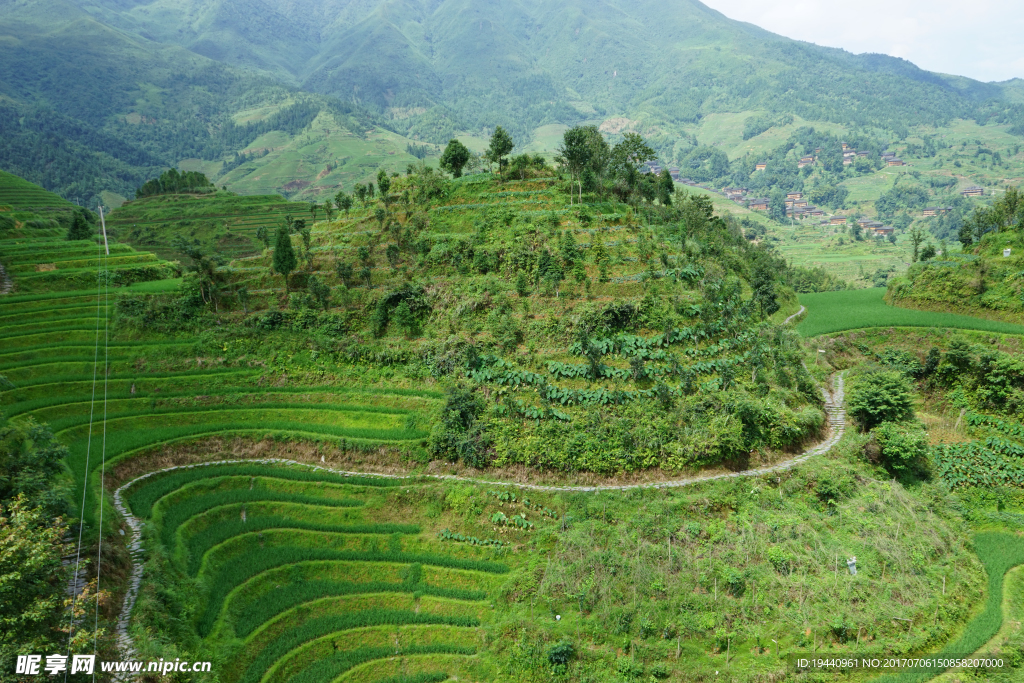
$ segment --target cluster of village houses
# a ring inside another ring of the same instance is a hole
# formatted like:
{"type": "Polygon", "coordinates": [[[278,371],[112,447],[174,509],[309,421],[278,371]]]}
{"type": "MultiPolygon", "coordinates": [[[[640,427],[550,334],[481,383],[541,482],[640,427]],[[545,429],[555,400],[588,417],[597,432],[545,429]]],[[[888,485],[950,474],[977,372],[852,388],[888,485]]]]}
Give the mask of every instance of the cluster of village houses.
{"type": "MultiPolygon", "coordinates": [[[[768,211],[771,201],[764,197],[747,197],[748,188],[727,187],[718,191],[681,176],[679,167],[668,167],[669,173],[674,181],[690,186],[703,188],[718,193],[735,202],[752,210],[768,211]]],[[[788,192],[786,198],[786,217],[803,220],[814,217],[825,217],[825,211],[809,203],[800,192],[788,192]]],[[[860,218],[857,222],[865,233],[877,237],[887,237],[893,234],[894,228],[868,218],[860,218]]],[[[851,165],[857,157],[869,157],[868,150],[856,150],[844,142],[842,143],[844,165],[851,165]]],[[[894,153],[885,151],[881,155],[882,162],[889,167],[904,166],[905,162],[894,153]]],[[[948,213],[953,207],[925,207],[922,212],[922,216],[927,217],[948,213]]],[[[816,148],[815,154],[802,156],[797,164],[800,168],[817,162],[821,148],[816,148]]],[[[847,216],[834,215],[829,218],[821,221],[822,225],[838,226],[847,224],[847,216]]],[[[975,197],[984,195],[984,188],[976,186],[972,186],[961,190],[963,197],[975,197]]],[[[643,172],[661,174],[665,167],[656,161],[645,163],[643,172]]],[[[759,163],[754,167],[758,171],[766,171],[768,163],[759,163]]]]}

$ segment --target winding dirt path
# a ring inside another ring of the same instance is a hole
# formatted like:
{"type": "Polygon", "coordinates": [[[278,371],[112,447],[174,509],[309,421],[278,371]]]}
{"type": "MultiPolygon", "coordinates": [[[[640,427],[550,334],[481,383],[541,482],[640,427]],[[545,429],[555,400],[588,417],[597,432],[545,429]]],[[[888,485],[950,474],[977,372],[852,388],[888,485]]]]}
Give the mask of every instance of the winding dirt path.
{"type": "Polygon", "coordinates": [[[787,324],[795,318],[799,316],[805,312],[806,308],[802,305],[801,305],[800,309],[794,314],[788,317],[784,320],[783,324],[787,324]]]}
{"type": "Polygon", "coordinates": [[[125,492],[131,486],[151,476],[174,470],[235,463],[251,463],[300,465],[314,469],[348,476],[375,477],[394,479],[421,479],[428,478],[500,486],[507,486],[530,490],[583,492],[620,491],[645,488],[661,489],[682,487],[713,480],[765,475],[790,469],[817,455],[824,454],[839,442],[845,430],[844,381],[841,373],[834,376],[834,387],[832,393],[822,389],[829,425],[829,437],[795,458],[768,467],[676,480],[625,485],[570,486],[541,485],[483,479],[453,475],[400,475],[338,470],[282,458],[225,460],[175,466],[147,473],[123,484],[114,492],[114,505],[129,526],[128,543],[132,565],[128,590],[125,595],[116,628],[118,644],[125,660],[135,659],[134,643],[128,631],[131,616],[141,583],[144,563],[144,550],[141,543],[142,521],[132,515],[124,501],[125,492]]]}

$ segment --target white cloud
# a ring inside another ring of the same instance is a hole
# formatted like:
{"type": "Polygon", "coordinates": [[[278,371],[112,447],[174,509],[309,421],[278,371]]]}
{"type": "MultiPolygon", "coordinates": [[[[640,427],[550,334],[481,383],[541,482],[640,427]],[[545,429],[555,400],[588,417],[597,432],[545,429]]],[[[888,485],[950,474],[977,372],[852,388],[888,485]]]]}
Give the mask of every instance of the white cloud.
{"type": "Polygon", "coordinates": [[[878,52],[904,58],[927,70],[967,76],[986,81],[999,81],[1024,76],[1024,6],[1021,0],[819,0],[702,0],[709,6],[734,19],[745,21],[785,36],[832,47],[839,47],[855,53],[878,52]]]}

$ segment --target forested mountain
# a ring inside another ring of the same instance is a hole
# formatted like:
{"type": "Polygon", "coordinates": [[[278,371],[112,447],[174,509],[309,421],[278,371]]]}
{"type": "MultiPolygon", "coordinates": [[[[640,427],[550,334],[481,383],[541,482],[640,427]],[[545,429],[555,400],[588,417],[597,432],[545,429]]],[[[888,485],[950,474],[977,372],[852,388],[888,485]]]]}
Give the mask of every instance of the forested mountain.
{"type": "MultiPolygon", "coordinates": [[[[0,167],[82,202],[105,189],[128,193],[165,168],[189,157],[217,159],[244,147],[267,130],[300,131],[325,107],[343,118],[354,109],[323,97],[296,98],[295,90],[272,79],[229,67],[172,45],[163,45],[106,25],[75,6],[61,0],[44,0],[30,3],[0,2],[0,167]],[[242,108],[277,103],[281,111],[266,120],[235,126],[230,116],[242,108]]],[[[371,125],[363,120],[356,127],[371,125]]]]}
{"type": "Polygon", "coordinates": [[[547,121],[566,123],[595,114],[647,115],[653,122],[673,129],[710,112],[783,108],[810,120],[884,125],[942,122],[971,114],[977,101],[1003,97],[1000,86],[926,72],[903,60],[881,55],[854,55],[783,38],[746,23],[736,22],[694,0],[670,3],[628,0],[505,3],[494,0],[417,0],[379,1],[302,0],[280,3],[239,0],[156,0],[126,3],[119,0],[76,0],[111,23],[231,64],[265,70],[302,88],[388,109],[409,127],[417,124],[409,109],[445,107],[454,127],[492,127],[497,123],[523,134],[547,121]]]}
{"type": "MultiPolygon", "coordinates": [[[[297,135],[324,110],[334,117],[329,123],[360,135],[380,127],[411,139],[443,144],[456,133],[485,134],[500,124],[522,145],[544,124],[606,123],[605,133],[640,130],[666,161],[680,161],[699,144],[692,129],[710,114],[750,112],[750,116],[798,115],[802,120],[879,131],[900,140],[916,125],[942,126],[957,118],[1006,123],[1024,135],[1024,112],[1018,83],[991,84],[923,71],[907,61],[882,55],[859,55],[794,41],[730,19],[694,0],[671,3],[620,0],[504,3],[496,0],[288,0],[46,0],[29,3],[0,0],[0,165],[64,194],[89,196],[104,188],[126,193],[167,166],[185,159],[228,160],[269,129],[297,135]],[[264,111],[270,114],[239,118],[242,112],[264,111]],[[243,119],[259,121],[259,127],[245,127],[243,119]]],[[[313,175],[335,161],[328,156],[296,165],[289,173],[313,175]]]]}

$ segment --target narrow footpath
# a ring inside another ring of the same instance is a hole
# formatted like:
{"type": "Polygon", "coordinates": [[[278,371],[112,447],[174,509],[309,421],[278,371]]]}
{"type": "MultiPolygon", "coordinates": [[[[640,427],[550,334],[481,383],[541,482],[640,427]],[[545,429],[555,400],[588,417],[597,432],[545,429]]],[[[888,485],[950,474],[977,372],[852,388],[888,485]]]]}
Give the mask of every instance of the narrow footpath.
{"type": "Polygon", "coordinates": [[[173,470],[234,463],[288,464],[299,465],[346,476],[377,477],[396,479],[418,479],[431,478],[441,480],[460,481],[486,485],[507,486],[530,490],[582,492],[619,491],[649,488],[656,489],[677,488],[714,480],[765,475],[790,469],[817,455],[826,453],[839,442],[844,433],[846,419],[844,404],[844,380],[841,373],[833,376],[834,387],[830,394],[824,387],[822,391],[828,417],[829,433],[828,438],[794,458],[768,467],[675,480],[626,485],[562,486],[527,484],[452,475],[394,475],[369,472],[343,471],[281,458],[250,460],[224,460],[177,466],[151,472],[124,483],[114,492],[114,505],[129,526],[128,543],[132,565],[128,590],[125,595],[116,628],[118,643],[125,660],[133,659],[135,654],[134,644],[129,632],[130,616],[136,601],[143,574],[144,552],[141,541],[142,522],[131,514],[124,500],[126,489],[151,476],[173,470]]]}

